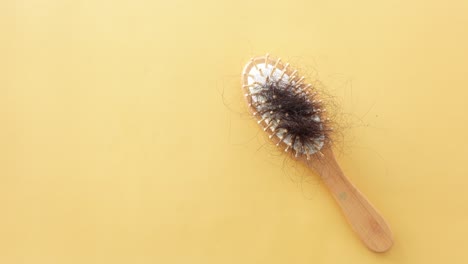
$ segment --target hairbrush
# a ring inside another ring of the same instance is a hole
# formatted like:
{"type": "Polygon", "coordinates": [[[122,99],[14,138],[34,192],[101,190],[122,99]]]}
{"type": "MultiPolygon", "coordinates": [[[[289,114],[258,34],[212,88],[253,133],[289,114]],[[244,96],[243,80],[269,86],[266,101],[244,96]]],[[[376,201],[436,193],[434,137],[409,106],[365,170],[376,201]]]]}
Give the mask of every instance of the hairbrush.
{"type": "Polygon", "coordinates": [[[330,119],[326,117],[326,111],[317,91],[311,84],[307,84],[304,77],[300,77],[297,70],[290,67],[289,63],[283,64],[280,58],[274,59],[268,55],[252,58],[244,67],[242,75],[242,88],[251,113],[276,146],[281,148],[292,157],[302,162],[319,175],[341,208],[343,213],[353,229],[368,248],[376,252],[385,252],[393,245],[392,233],[388,225],[380,214],[351,182],[346,178],[338,164],[332,150],[330,119]]]}

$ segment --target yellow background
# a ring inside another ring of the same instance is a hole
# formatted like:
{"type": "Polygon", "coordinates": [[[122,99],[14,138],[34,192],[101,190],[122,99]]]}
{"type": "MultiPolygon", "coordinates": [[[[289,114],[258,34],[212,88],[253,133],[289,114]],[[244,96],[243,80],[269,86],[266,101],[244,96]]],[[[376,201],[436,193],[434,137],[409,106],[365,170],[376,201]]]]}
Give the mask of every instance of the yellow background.
{"type": "Polygon", "coordinates": [[[468,169],[468,105],[468,1],[206,1],[93,1],[4,1],[0,6],[0,263],[405,263],[468,263],[468,169]],[[341,106],[346,121],[343,139],[339,143],[339,160],[349,177],[379,209],[391,225],[395,238],[395,246],[386,255],[369,252],[350,229],[335,203],[317,177],[283,156],[267,142],[255,123],[248,115],[240,91],[240,75],[243,65],[249,58],[266,52],[292,62],[310,76],[317,76],[341,106]]]}

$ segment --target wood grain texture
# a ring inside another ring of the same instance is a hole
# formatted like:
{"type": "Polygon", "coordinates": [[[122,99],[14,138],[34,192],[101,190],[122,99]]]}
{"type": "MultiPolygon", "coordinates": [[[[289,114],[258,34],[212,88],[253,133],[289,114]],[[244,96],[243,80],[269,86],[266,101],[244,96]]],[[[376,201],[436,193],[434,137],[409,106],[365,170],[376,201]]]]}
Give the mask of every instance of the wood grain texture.
{"type": "Polygon", "coordinates": [[[332,150],[328,145],[322,149],[323,157],[317,157],[308,161],[304,159],[307,165],[321,176],[322,179],[341,208],[345,216],[353,229],[368,248],[376,252],[384,252],[390,249],[393,244],[393,235],[388,225],[382,216],[375,208],[350,181],[346,177],[339,166],[332,150]]]}
{"type": "MultiPolygon", "coordinates": [[[[368,248],[376,252],[384,252],[390,249],[393,244],[392,232],[384,219],[374,207],[346,177],[343,173],[336,160],[333,152],[331,148],[331,143],[327,142],[320,152],[312,155],[310,161],[303,157],[298,158],[314,171],[319,174],[341,208],[345,216],[353,229],[368,248]]],[[[283,62],[272,58],[267,55],[253,58],[244,68],[242,75],[242,89],[251,114],[256,111],[250,106],[251,100],[248,88],[248,72],[258,64],[264,63],[273,65],[282,72],[284,69],[286,74],[290,74],[293,70],[291,67],[287,68],[283,62]]],[[[270,137],[273,143],[279,144],[280,148],[284,148],[288,146],[276,137],[270,137]]],[[[261,118],[256,115],[257,122],[261,118]]],[[[270,130],[266,132],[271,135],[270,130]]],[[[290,153],[291,158],[295,157],[290,153]]]]}

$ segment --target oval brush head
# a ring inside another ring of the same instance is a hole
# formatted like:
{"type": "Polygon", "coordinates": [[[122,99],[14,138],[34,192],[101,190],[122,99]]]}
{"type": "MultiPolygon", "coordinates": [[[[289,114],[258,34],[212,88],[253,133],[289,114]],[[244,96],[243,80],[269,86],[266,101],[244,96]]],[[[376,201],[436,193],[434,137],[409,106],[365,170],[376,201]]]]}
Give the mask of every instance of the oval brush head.
{"type": "Polygon", "coordinates": [[[319,174],[340,206],[348,221],[361,239],[372,251],[383,252],[389,249],[393,243],[392,234],[385,220],[358,190],[350,183],[341,170],[334,156],[331,146],[330,134],[332,130],[329,124],[329,120],[325,115],[325,110],[319,95],[310,84],[305,84],[305,77],[299,77],[298,71],[291,68],[289,64],[283,64],[280,59],[274,59],[268,55],[252,58],[244,68],[242,75],[242,88],[250,110],[269,137],[277,146],[281,146],[284,150],[303,162],[310,168],[319,174]]]}
{"type": "Polygon", "coordinates": [[[270,134],[270,139],[274,140],[278,146],[281,145],[285,147],[286,152],[291,151],[295,157],[306,156],[309,160],[311,155],[318,153],[321,154],[320,150],[329,139],[329,132],[328,119],[324,117],[324,110],[316,92],[314,92],[310,84],[304,84],[304,77],[299,77],[298,71],[290,68],[289,64],[283,65],[280,59],[274,61],[267,56],[254,59],[244,68],[243,77],[243,88],[251,110],[258,119],[258,123],[270,134]]]}

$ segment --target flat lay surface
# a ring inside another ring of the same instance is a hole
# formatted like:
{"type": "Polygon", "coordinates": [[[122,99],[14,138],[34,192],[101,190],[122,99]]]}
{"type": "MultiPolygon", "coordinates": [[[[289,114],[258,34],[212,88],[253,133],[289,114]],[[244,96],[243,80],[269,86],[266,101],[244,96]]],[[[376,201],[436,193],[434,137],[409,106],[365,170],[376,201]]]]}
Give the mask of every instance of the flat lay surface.
{"type": "Polygon", "coordinates": [[[468,234],[468,144],[465,139],[468,132],[468,1],[395,1],[386,3],[371,1],[77,1],[7,1],[0,2],[0,224],[0,263],[400,263],[467,263],[466,238],[468,234]],[[335,202],[317,175],[285,155],[270,142],[248,111],[241,90],[241,72],[249,58],[266,54],[279,57],[301,71],[307,82],[320,86],[336,115],[335,154],[344,172],[388,221],[394,236],[394,246],[387,252],[379,255],[368,250],[350,228],[335,202]]]}

